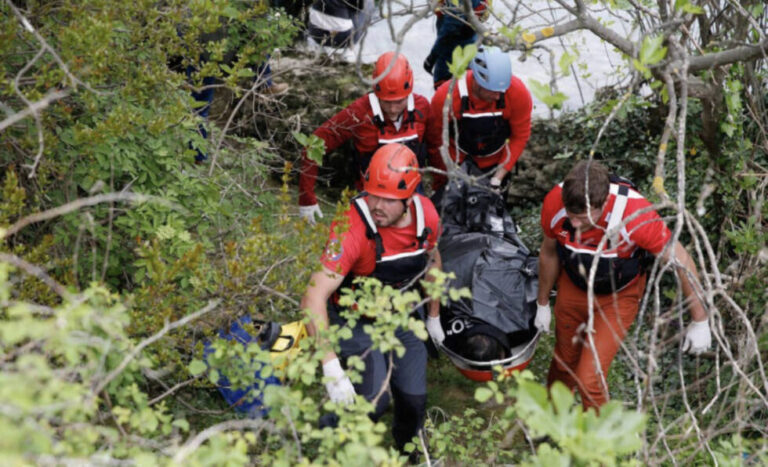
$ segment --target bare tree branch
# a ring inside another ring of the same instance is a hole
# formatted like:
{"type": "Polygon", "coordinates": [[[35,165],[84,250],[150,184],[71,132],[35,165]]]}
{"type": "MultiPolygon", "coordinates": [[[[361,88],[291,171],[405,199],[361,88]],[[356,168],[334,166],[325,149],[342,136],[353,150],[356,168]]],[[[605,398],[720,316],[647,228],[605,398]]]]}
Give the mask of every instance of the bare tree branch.
{"type": "Polygon", "coordinates": [[[12,114],[0,122],[0,132],[31,115],[35,115],[47,107],[52,103],[69,95],[69,91],[65,90],[53,90],[55,91],[50,91],[41,99],[33,103],[31,103],[23,110],[12,114]]]}
{"type": "Polygon", "coordinates": [[[47,220],[76,211],[82,208],[108,202],[120,201],[143,202],[152,202],[179,210],[183,212],[187,211],[183,207],[159,197],[134,193],[113,192],[85,198],[81,198],[61,206],[48,210],[30,215],[18,221],[6,229],[0,229],[0,240],[6,239],[15,234],[25,227],[31,224],[47,220]]]}
{"type": "Polygon", "coordinates": [[[131,351],[114,370],[113,370],[93,389],[93,394],[99,394],[114,378],[118,376],[133,359],[140,354],[143,349],[157,341],[170,331],[183,326],[190,322],[211,311],[217,307],[221,301],[219,300],[212,300],[205,307],[172,323],[166,323],[161,330],[152,336],[144,340],[131,351]]]}
{"type": "MultiPolygon", "coordinates": [[[[765,58],[768,53],[768,37],[759,43],[754,45],[746,45],[727,50],[720,52],[709,53],[705,55],[690,57],[688,69],[689,73],[693,73],[714,68],[720,66],[741,62],[751,61],[760,58],[765,58]]],[[[669,64],[673,68],[680,68],[682,64],[679,60],[669,64]]]]}
{"type": "Polygon", "coordinates": [[[66,300],[71,300],[75,297],[68,292],[64,286],[60,284],[52,278],[41,268],[33,264],[27,262],[15,255],[0,252],[0,261],[11,264],[21,269],[29,275],[35,277],[43,282],[61,297],[66,300]]]}
{"type": "Polygon", "coordinates": [[[272,432],[271,424],[267,421],[262,419],[244,419],[240,420],[230,420],[209,427],[184,444],[177,452],[171,461],[175,465],[182,465],[185,458],[188,456],[207,440],[219,433],[234,430],[242,430],[246,429],[253,430],[258,430],[267,429],[272,432]]]}

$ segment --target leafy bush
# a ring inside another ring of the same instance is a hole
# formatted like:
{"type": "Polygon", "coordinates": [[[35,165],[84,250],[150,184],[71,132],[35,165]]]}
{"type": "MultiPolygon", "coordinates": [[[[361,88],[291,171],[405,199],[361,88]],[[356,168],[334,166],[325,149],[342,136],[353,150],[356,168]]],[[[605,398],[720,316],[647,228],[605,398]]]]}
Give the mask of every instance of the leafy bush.
{"type": "MultiPolygon", "coordinates": [[[[228,85],[239,89],[239,79],[250,77],[274,47],[289,43],[298,30],[295,21],[258,3],[224,0],[208,2],[77,2],[65,1],[26,5],[27,9],[12,11],[8,5],[0,6],[3,15],[0,24],[7,38],[0,47],[0,96],[9,108],[23,109],[25,102],[35,102],[55,88],[68,94],[53,102],[38,126],[34,119],[25,119],[5,130],[0,162],[4,167],[12,164],[35,176],[34,183],[24,183],[18,188],[26,191],[27,211],[37,211],[103,191],[126,190],[164,198],[167,204],[146,204],[130,211],[114,204],[93,207],[86,212],[61,218],[57,223],[40,227],[40,233],[54,234],[57,257],[63,258],[75,253],[72,267],[56,271],[61,278],[71,272],[70,282],[102,280],[120,288],[133,282],[133,248],[162,228],[201,233],[208,229],[210,218],[234,214],[220,208],[220,186],[227,182],[227,176],[200,177],[192,164],[195,148],[207,146],[196,129],[200,123],[185,75],[186,65],[195,69],[189,79],[195,84],[201,76],[221,78],[228,85]],[[27,44],[38,42],[34,32],[48,40],[39,58],[27,44]],[[173,57],[181,57],[183,67],[177,72],[167,66],[173,57]],[[216,29],[229,33],[219,41],[206,39],[216,29]],[[229,50],[239,52],[231,64],[224,63],[229,50]],[[32,29],[26,30],[18,15],[24,14],[32,29]]],[[[237,149],[261,160],[270,158],[269,152],[253,142],[237,149]]]]}

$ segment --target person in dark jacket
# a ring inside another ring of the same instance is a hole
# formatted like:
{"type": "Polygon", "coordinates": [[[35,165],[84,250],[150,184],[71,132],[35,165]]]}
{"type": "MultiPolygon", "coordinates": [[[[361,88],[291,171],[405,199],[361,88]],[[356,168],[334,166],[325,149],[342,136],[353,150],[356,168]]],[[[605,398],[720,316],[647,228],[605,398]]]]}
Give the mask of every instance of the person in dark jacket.
{"type": "MultiPolygon", "coordinates": [[[[436,11],[436,27],[437,37],[430,52],[423,65],[426,71],[433,76],[434,88],[438,89],[441,84],[452,77],[447,64],[451,61],[453,50],[458,46],[465,46],[478,41],[476,32],[467,19],[464,13],[463,0],[442,0],[436,11]]],[[[487,0],[471,0],[473,10],[478,19],[483,20],[488,16],[487,0]]]]}

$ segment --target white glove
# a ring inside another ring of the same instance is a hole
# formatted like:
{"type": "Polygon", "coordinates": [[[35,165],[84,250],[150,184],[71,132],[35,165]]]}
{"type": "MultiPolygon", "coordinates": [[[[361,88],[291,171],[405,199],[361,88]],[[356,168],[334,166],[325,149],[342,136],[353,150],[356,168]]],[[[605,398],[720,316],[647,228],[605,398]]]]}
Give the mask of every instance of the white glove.
{"type": "Polygon", "coordinates": [[[542,332],[549,333],[550,329],[551,317],[552,319],[551,309],[549,304],[541,305],[537,303],[537,308],[536,315],[534,321],[534,326],[542,332]]]}
{"type": "Polygon", "coordinates": [[[436,344],[441,344],[445,339],[445,334],[442,328],[439,316],[435,317],[427,316],[425,324],[429,335],[436,344]]]}
{"type": "Polygon", "coordinates": [[[354,401],[355,391],[353,386],[349,378],[341,367],[339,358],[335,358],[323,364],[323,372],[324,376],[332,380],[325,383],[327,391],[332,402],[340,402],[348,404],[354,401]]]}
{"type": "Polygon", "coordinates": [[[307,206],[299,206],[299,213],[300,217],[306,220],[311,224],[314,225],[316,224],[316,218],[323,218],[323,214],[318,205],[318,204],[307,206]]]}
{"type": "Polygon", "coordinates": [[[501,188],[501,180],[495,177],[492,177],[489,182],[489,184],[492,190],[496,192],[500,192],[501,188]]]}
{"type": "Polygon", "coordinates": [[[708,320],[701,321],[692,321],[687,328],[684,338],[682,350],[690,353],[694,355],[698,355],[710,348],[712,339],[708,320]]]}

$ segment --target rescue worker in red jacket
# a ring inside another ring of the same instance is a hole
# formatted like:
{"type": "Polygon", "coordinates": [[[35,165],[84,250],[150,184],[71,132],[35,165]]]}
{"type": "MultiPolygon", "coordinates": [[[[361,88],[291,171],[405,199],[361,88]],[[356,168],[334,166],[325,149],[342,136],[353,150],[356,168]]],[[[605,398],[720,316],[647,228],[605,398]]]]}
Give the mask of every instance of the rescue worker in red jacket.
{"type": "Polygon", "coordinates": [[[584,408],[599,407],[609,399],[607,377],[610,365],[638,312],[646,281],[644,255],[661,256],[662,261],[673,263],[689,308],[692,321],[685,333],[683,349],[698,355],[711,346],[711,335],[707,314],[700,298],[700,291],[688,276],[698,278],[695,263],[679,241],[670,244],[671,233],[658,213],[652,210],[638,214],[652,205],[625,180],[610,174],[605,166],[596,161],[581,161],[570,171],[564,182],[553,188],[545,198],[541,214],[541,226],[544,234],[539,257],[539,284],[535,325],[544,332],[549,330],[551,315],[549,300],[551,290],[557,284],[557,296],[554,307],[556,344],[548,376],[548,386],[559,380],[571,389],[580,391],[584,408]],[[593,340],[600,365],[600,372],[583,332],[589,317],[587,297],[589,271],[596,253],[599,259],[593,286],[595,291],[593,340]],[[610,235],[601,252],[597,250],[605,234],[610,235]]]}
{"type": "MultiPolygon", "coordinates": [[[[521,155],[530,136],[532,104],[531,95],[523,82],[512,74],[509,56],[498,47],[481,47],[470,64],[470,71],[456,81],[449,104],[450,108],[448,116],[449,136],[448,149],[450,157],[459,164],[469,157],[482,172],[491,172],[490,185],[498,189],[521,155]],[[458,135],[453,129],[458,125],[458,135]]],[[[438,88],[432,99],[427,134],[427,142],[431,166],[444,171],[446,166],[440,154],[440,148],[443,144],[443,109],[452,81],[447,81],[438,88]]],[[[445,185],[445,177],[436,175],[434,185],[436,190],[445,185]]]]}
{"type": "MultiPolygon", "coordinates": [[[[338,291],[343,287],[349,287],[355,277],[370,276],[397,288],[409,287],[431,267],[442,268],[436,242],[441,230],[437,211],[429,199],[414,192],[421,179],[415,154],[404,145],[393,143],[384,146],[375,152],[364,178],[364,192],[355,198],[345,216],[346,230],[337,234],[334,223],[322,260],[323,269],[313,274],[308,288],[302,300],[302,308],[309,310],[312,320],[307,332],[312,336],[330,324],[346,325],[346,320],[339,314],[338,291]]],[[[323,374],[329,381],[325,385],[332,402],[351,402],[357,392],[370,401],[383,392],[371,417],[375,420],[381,417],[388,405],[388,393],[381,388],[386,381],[390,356],[371,349],[372,340],[362,329],[375,321],[375,317],[361,316],[352,330],[352,338],[340,341],[340,355],[330,351],[323,359],[323,374]],[[342,367],[342,361],[353,355],[361,356],[365,364],[361,382],[353,386],[342,367]]],[[[394,404],[393,436],[400,449],[416,435],[424,420],[426,401],[426,366],[427,356],[425,344],[410,331],[399,329],[395,334],[407,350],[402,356],[392,355],[393,366],[389,383],[394,404]]],[[[441,343],[445,337],[439,318],[439,302],[431,301],[427,306],[426,328],[431,338],[441,343]]],[[[418,309],[414,311],[423,317],[423,310],[418,309]]]]}
{"type": "MultiPolygon", "coordinates": [[[[335,150],[348,140],[353,139],[355,151],[354,161],[359,167],[360,175],[364,174],[373,153],[382,145],[395,142],[404,144],[416,153],[420,153],[429,113],[429,101],[422,96],[412,93],[414,79],[412,70],[405,56],[387,52],[379,57],[374,67],[373,80],[380,79],[374,85],[373,92],[359,98],[320,126],[313,134],[324,140],[326,153],[335,150]],[[386,72],[391,63],[391,69],[386,72]]],[[[317,164],[305,156],[303,157],[299,179],[299,214],[313,224],[322,215],[314,190],[318,169],[317,164]]]]}

